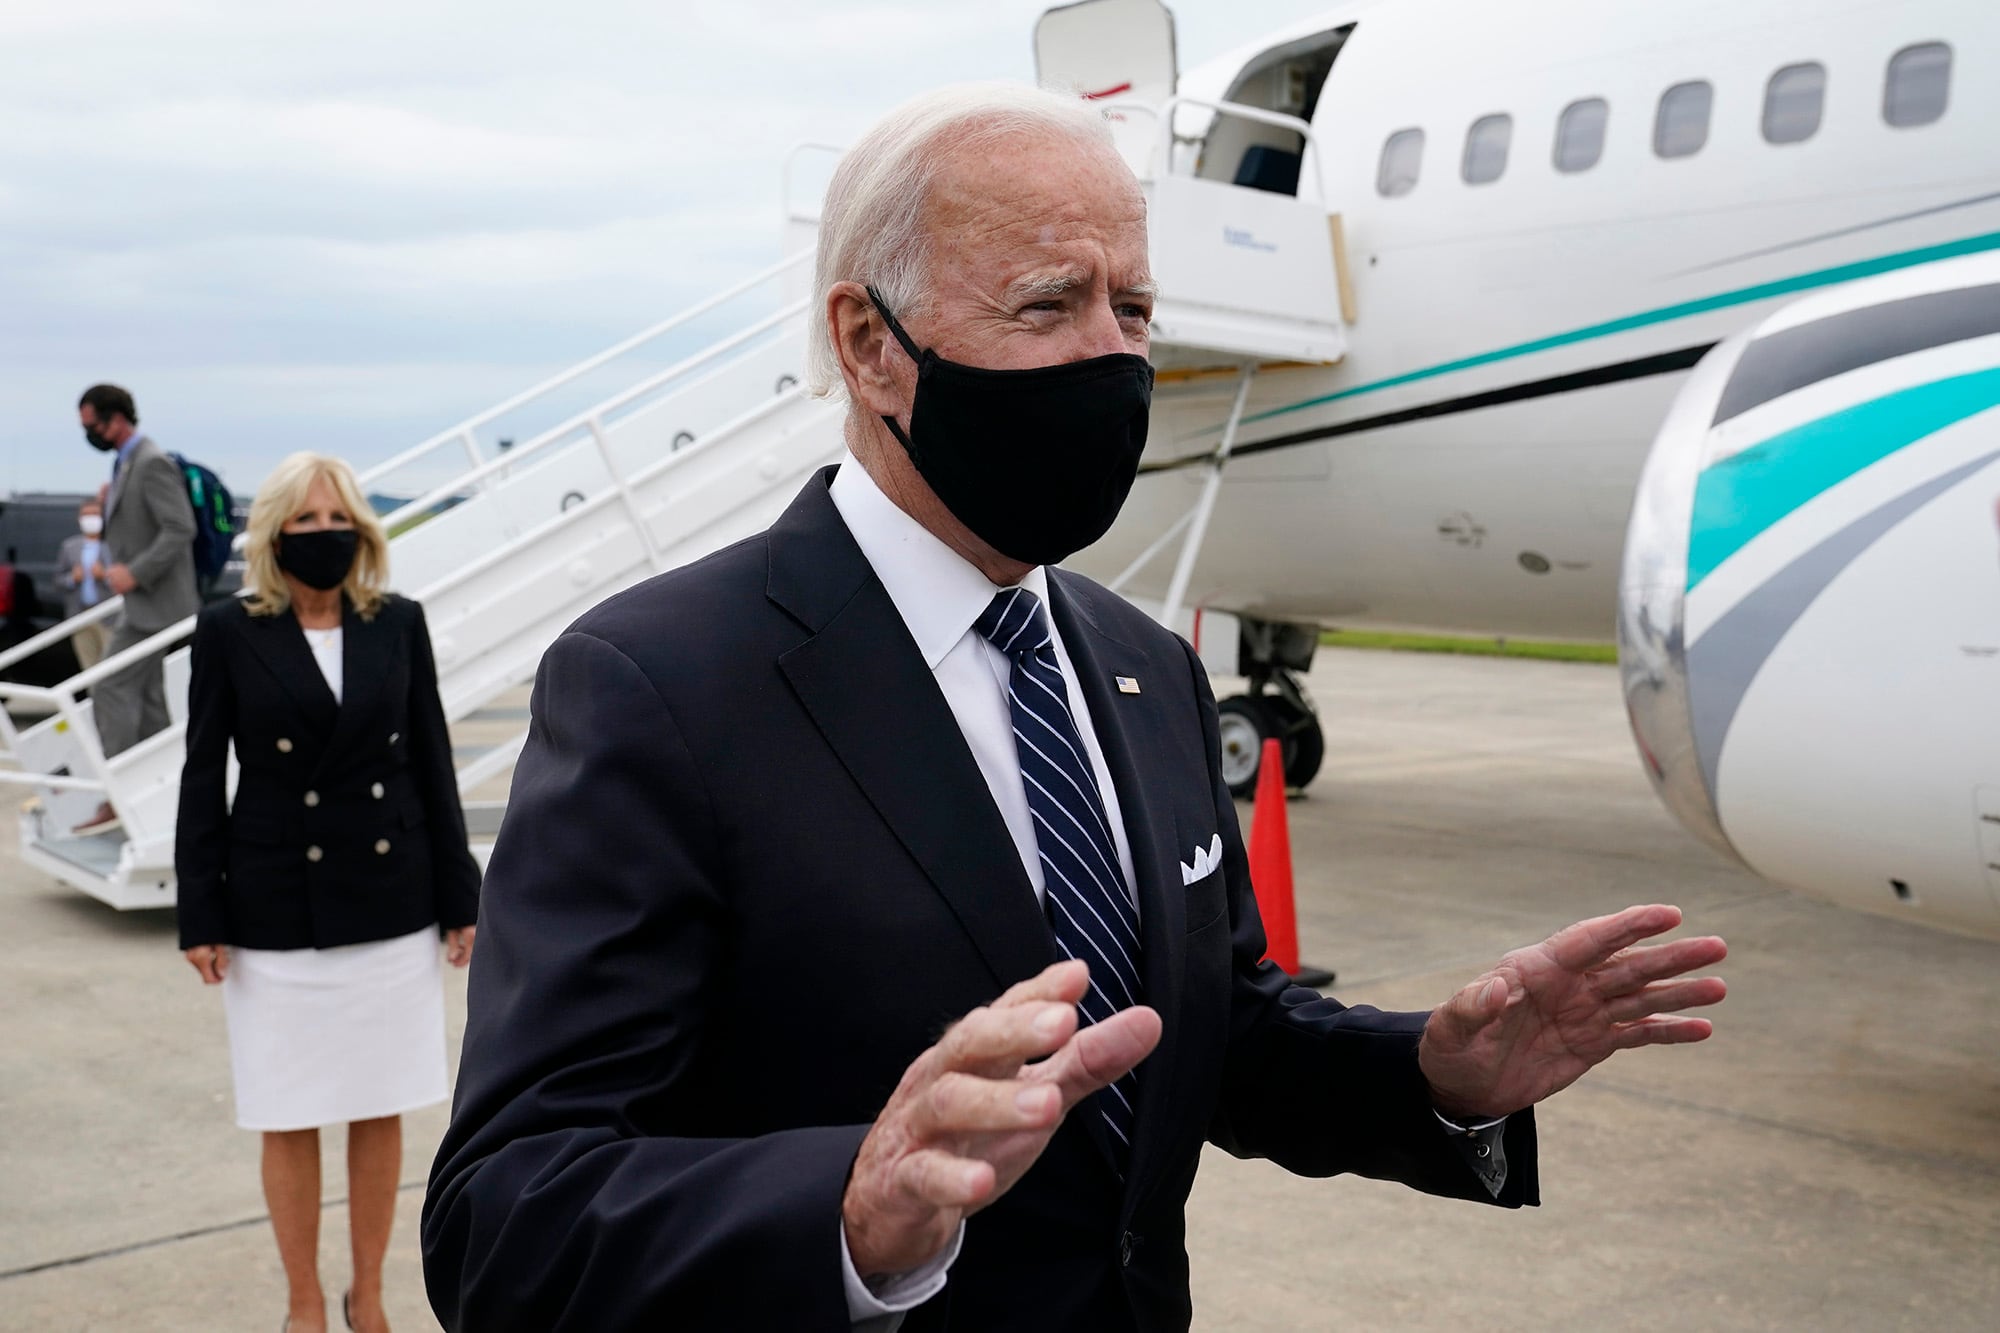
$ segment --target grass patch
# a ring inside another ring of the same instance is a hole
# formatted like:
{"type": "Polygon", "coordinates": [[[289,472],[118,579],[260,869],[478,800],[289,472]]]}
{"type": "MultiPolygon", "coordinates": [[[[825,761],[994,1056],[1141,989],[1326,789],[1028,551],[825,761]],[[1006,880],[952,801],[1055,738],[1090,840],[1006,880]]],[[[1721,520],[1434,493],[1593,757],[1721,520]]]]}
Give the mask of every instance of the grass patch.
{"type": "Polygon", "coordinates": [[[1322,633],[1321,641],[1325,646],[1369,650],[1436,653],[1606,664],[1616,664],[1616,650],[1613,644],[1572,643],[1496,638],[1351,630],[1329,630],[1322,633]]]}

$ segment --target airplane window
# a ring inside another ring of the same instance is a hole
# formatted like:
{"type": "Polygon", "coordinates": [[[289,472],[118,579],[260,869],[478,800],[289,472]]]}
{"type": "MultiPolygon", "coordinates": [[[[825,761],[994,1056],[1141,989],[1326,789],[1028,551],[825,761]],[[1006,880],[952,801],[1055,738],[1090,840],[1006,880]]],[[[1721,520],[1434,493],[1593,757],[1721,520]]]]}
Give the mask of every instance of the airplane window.
{"type": "Polygon", "coordinates": [[[1554,153],[1554,164],[1559,171],[1569,173],[1585,171],[1595,166],[1601,158],[1608,119],[1608,102],[1601,98],[1588,98],[1571,103],[1562,113],[1558,122],[1554,153]]]}
{"type": "Polygon", "coordinates": [[[1708,134],[1713,95],[1712,85],[1705,81],[1691,81],[1672,86],[1661,96],[1654,131],[1654,150],[1661,158],[1676,158],[1696,154],[1705,144],[1708,134]]]}
{"type": "Polygon", "coordinates": [[[1424,131],[1415,127],[1394,132],[1385,143],[1378,171],[1378,192],[1385,197],[1397,197],[1408,193],[1415,188],[1420,172],[1424,141],[1424,131]]]}
{"type": "Polygon", "coordinates": [[[1504,113],[1482,117],[1474,122],[1468,131],[1462,163],[1462,177],[1467,184],[1485,184],[1499,179],[1505,170],[1511,139],[1512,117],[1504,113]]]}
{"type": "Polygon", "coordinates": [[[1812,137],[1821,125],[1827,74],[1823,65],[1814,62],[1792,65],[1779,69],[1768,82],[1763,114],[1763,134],[1768,143],[1779,144],[1802,142],[1812,137]]]}
{"type": "Polygon", "coordinates": [[[1889,62],[1883,109],[1885,121],[1893,127],[1915,127],[1933,123],[1942,117],[1947,107],[1952,59],[1952,47],[1940,41],[1911,45],[1896,53],[1889,62]]]}

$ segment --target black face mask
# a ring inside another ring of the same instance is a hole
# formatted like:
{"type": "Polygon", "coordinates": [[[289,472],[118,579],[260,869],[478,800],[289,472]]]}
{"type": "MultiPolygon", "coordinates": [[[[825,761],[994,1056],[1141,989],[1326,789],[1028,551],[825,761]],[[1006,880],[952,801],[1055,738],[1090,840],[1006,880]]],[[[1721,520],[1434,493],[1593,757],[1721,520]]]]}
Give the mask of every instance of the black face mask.
{"type": "Polygon", "coordinates": [[[1130,491],[1146,441],[1154,370],[1145,358],[1128,352],[1032,369],[988,369],[951,362],[917,347],[871,286],[869,294],[890,330],[919,368],[908,433],[891,416],[883,418],[937,497],[970,531],[1004,556],[1033,566],[1056,563],[1095,541],[1110,528],[1130,491]]]}
{"type": "Polygon", "coordinates": [[[87,426],[83,428],[86,441],[99,451],[113,451],[117,446],[104,435],[98,426],[87,426]]]}
{"type": "Polygon", "coordinates": [[[358,531],[351,529],[327,529],[316,531],[280,534],[276,559],[280,568],[312,588],[327,591],[340,587],[353,567],[358,549],[358,531]]]}

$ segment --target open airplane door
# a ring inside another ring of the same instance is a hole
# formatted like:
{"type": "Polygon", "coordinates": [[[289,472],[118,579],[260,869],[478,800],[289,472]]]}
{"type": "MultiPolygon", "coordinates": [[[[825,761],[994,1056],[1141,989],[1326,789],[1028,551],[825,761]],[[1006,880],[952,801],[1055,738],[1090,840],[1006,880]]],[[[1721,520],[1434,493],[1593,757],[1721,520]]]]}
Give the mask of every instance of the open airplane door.
{"type": "Polygon", "coordinates": [[[1038,78],[1044,88],[1078,94],[1105,109],[1119,151],[1147,191],[1152,271],[1161,288],[1152,324],[1155,365],[1212,367],[1271,361],[1333,364],[1346,353],[1335,247],[1310,124],[1265,108],[1178,99],[1174,19],[1161,0],[1084,0],[1044,11],[1034,31],[1038,78]],[[1291,155],[1312,189],[1302,196],[1232,179],[1203,179],[1154,150],[1167,141],[1160,115],[1182,107],[1274,125],[1299,146],[1291,155]]]}
{"type": "Polygon", "coordinates": [[[1146,159],[1157,137],[1156,109],[1177,91],[1177,64],[1173,16],[1161,0],[1082,0],[1046,10],[1036,24],[1034,39],[1038,81],[1044,88],[1072,92],[1104,105],[1120,152],[1142,180],[1151,174],[1146,159]]]}

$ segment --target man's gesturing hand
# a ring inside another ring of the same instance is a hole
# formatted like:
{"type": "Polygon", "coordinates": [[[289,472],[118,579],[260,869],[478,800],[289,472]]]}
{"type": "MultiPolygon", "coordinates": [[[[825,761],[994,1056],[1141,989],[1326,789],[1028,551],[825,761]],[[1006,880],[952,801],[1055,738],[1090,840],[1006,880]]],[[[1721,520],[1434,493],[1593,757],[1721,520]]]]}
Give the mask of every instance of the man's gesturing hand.
{"type": "Polygon", "coordinates": [[[1562,1089],[1617,1050],[1653,1044],[1697,1042],[1709,1036],[1713,1026],[1705,1019],[1661,1016],[1723,1000],[1727,987],[1720,978],[1686,978],[1681,974],[1722,960],[1727,946],[1717,937],[1691,938],[1657,946],[1635,947],[1642,940],[1672,930],[1683,919],[1678,907],[1651,904],[1570,925],[1542,943],[1508,953],[1495,968],[1466,986],[1432,1013],[1420,1043],[1419,1061],[1439,1110],[1459,1117],[1504,1115],[1531,1105],[1562,1089]]]}
{"type": "Polygon", "coordinates": [[[1126,1009],[1104,1022],[1078,1030],[1076,1004],[1088,987],[1087,965],[1067,960],[1012,988],[991,1005],[968,1014],[911,1065],[860,1147],[843,1201],[843,1220],[850,1257],[863,1278],[915,1269],[945,1249],[962,1219],[993,1202],[1020,1178],[1044,1149],[1070,1107],[1129,1072],[1155,1048],[1162,1024],[1155,1010],[1141,1006],[1126,1009]]]}

